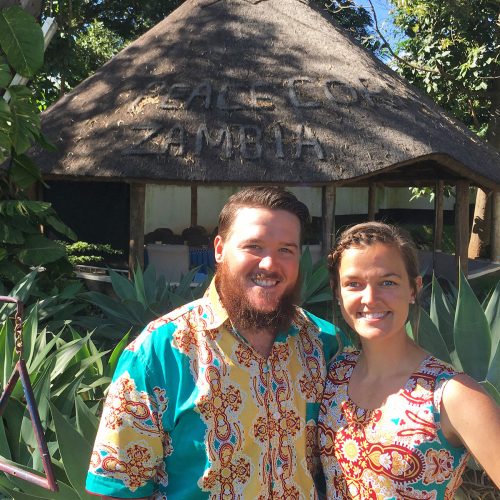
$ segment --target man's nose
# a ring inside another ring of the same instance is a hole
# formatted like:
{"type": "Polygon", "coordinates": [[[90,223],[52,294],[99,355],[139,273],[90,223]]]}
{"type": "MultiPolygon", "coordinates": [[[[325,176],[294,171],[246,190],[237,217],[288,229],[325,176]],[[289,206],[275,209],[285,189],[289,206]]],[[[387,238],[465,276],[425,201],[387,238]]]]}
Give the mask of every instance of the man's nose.
{"type": "Polygon", "coordinates": [[[272,269],[275,264],[276,260],[275,256],[274,256],[270,253],[266,253],[261,259],[259,263],[259,267],[267,270],[272,269]]]}

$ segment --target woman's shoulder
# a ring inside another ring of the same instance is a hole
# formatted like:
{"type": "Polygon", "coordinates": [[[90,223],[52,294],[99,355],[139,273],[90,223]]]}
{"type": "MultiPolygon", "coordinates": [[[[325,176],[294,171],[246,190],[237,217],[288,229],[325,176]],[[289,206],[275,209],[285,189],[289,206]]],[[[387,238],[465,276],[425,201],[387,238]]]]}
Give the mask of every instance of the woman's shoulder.
{"type": "Polygon", "coordinates": [[[445,380],[453,378],[462,373],[462,372],[453,367],[450,363],[441,360],[430,354],[425,358],[425,359],[420,368],[419,372],[436,377],[437,379],[441,379],[445,380]]]}

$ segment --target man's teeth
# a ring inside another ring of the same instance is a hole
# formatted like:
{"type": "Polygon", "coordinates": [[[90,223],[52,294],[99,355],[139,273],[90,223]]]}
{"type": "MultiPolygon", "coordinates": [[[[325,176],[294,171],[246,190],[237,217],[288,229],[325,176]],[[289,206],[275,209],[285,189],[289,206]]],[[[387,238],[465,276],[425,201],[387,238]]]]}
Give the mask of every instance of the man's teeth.
{"type": "Polygon", "coordinates": [[[375,313],[360,313],[361,317],[368,319],[380,319],[384,317],[386,313],[384,312],[379,312],[375,313]]]}
{"type": "Polygon", "coordinates": [[[268,287],[275,286],[278,282],[278,281],[274,279],[254,278],[252,281],[258,286],[264,287],[268,287]]]}

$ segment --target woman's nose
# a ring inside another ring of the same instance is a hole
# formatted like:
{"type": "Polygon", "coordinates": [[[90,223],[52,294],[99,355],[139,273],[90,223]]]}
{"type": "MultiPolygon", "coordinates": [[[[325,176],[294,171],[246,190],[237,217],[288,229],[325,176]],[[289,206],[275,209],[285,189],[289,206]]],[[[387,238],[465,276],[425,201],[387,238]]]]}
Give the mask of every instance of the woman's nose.
{"type": "Polygon", "coordinates": [[[377,295],[376,287],[374,287],[370,285],[366,285],[366,286],[363,291],[362,298],[362,302],[366,304],[372,304],[376,302],[378,294],[377,295]]]}

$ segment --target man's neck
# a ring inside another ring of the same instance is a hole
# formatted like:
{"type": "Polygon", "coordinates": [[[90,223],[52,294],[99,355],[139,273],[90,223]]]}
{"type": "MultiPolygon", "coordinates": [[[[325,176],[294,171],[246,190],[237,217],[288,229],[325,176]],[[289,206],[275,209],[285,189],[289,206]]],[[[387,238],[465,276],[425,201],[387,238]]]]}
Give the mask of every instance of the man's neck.
{"type": "Polygon", "coordinates": [[[266,359],[268,358],[271,352],[277,334],[278,333],[269,329],[247,329],[243,330],[238,330],[239,335],[241,335],[252,347],[255,350],[262,356],[266,359]]]}

